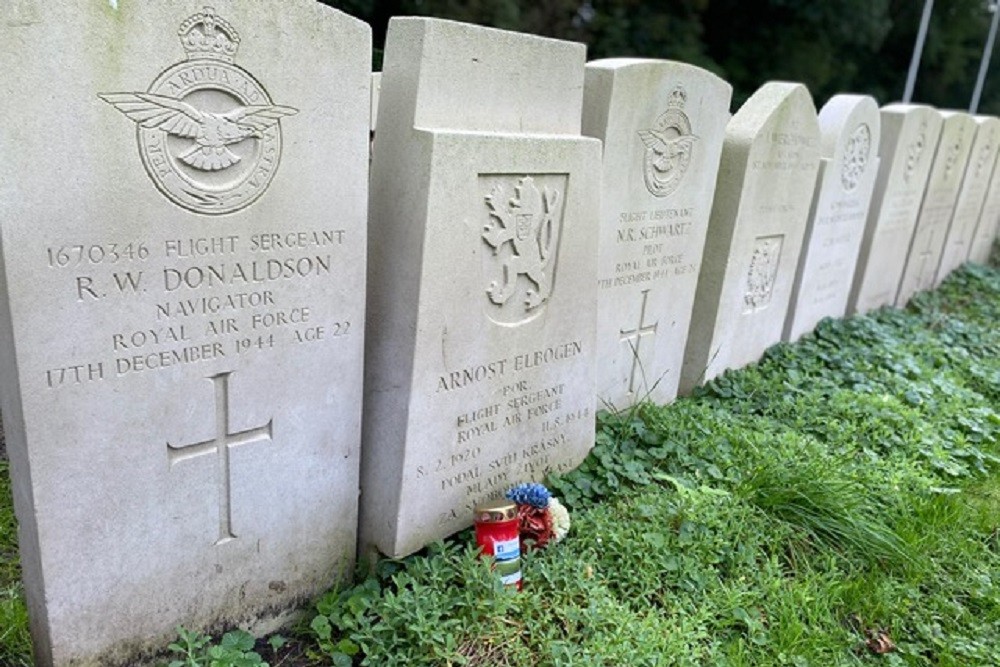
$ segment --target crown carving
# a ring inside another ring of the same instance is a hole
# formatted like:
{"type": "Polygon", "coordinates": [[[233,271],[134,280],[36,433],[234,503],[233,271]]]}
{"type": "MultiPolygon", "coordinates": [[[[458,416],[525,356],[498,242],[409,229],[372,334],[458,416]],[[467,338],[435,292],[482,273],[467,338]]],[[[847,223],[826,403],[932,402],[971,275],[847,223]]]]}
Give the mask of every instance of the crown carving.
{"type": "Polygon", "coordinates": [[[239,34],[229,22],[215,14],[215,9],[205,6],[201,12],[190,17],[181,24],[178,33],[183,47],[189,60],[209,58],[232,63],[238,49],[240,40],[239,34]]]}
{"type": "Polygon", "coordinates": [[[667,107],[680,109],[684,107],[687,98],[687,94],[684,88],[678,85],[670,94],[667,101],[667,107]]]}

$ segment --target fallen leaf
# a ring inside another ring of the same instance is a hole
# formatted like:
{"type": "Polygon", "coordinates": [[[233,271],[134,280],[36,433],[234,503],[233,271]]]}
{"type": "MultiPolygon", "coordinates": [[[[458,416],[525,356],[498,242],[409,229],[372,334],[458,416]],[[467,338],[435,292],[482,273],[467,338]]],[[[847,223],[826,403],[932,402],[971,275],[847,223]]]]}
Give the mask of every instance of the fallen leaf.
{"type": "Polygon", "coordinates": [[[885,629],[879,630],[866,630],[867,639],[865,643],[868,649],[873,653],[879,655],[883,655],[895,651],[897,647],[890,637],[885,629]]]}

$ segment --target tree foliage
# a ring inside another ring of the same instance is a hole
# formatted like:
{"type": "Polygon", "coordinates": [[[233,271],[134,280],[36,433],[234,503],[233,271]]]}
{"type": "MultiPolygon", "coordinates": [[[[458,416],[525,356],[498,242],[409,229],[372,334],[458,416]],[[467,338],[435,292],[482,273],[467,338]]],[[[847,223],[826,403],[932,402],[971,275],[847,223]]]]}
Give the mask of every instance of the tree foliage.
{"type": "MultiPolygon", "coordinates": [[[[621,56],[675,59],[708,68],[733,83],[737,105],[768,79],[801,81],[810,88],[818,105],[837,92],[869,93],[885,104],[901,97],[924,2],[913,0],[321,0],[372,23],[378,66],[388,20],[395,15],[432,16],[584,42],[590,59],[621,56]]],[[[967,109],[990,23],[987,0],[938,0],[935,5],[913,100],[945,108],[967,109]]],[[[985,87],[980,112],[1000,115],[1000,66],[998,62],[985,87]]]]}

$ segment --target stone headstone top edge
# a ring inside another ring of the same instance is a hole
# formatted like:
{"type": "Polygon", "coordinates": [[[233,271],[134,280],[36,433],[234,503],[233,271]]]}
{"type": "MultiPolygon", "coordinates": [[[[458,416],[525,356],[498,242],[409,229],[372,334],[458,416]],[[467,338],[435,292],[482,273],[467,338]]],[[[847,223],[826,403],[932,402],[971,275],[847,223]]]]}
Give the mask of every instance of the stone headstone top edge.
{"type": "Polygon", "coordinates": [[[641,69],[647,67],[654,68],[666,66],[684,73],[697,74],[715,82],[724,84],[732,90],[732,85],[722,77],[708,69],[693,64],[675,60],[651,58],[644,58],[618,57],[592,60],[586,63],[587,69],[597,69],[615,72],[635,68],[641,69]]]}
{"type": "MultiPolygon", "coordinates": [[[[819,112],[818,119],[820,130],[820,139],[821,157],[827,159],[835,159],[844,151],[843,133],[850,127],[858,122],[858,118],[865,115],[871,115],[875,124],[880,125],[879,109],[875,100],[871,96],[863,95],[845,94],[832,96],[819,112]]],[[[872,136],[872,145],[877,147],[880,135],[879,127],[870,128],[872,136]]]]}
{"type": "Polygon", "coordinates": [[[586,48],[585,44],[446,20],[421,17],[395,17],[390,19],[382,89],[396,104],[412,110],[412,128],[526,134],[555,134],[579,136],[582,112],[586,48]],[[392,94],[400,77],[407,82],[404,95],[392,94]],[[422,55],[416,62],[405,62],[414,52],[422,55]]]}
{"type": "Polygon", "coordinates": [[[760,130],[783,106],[794,103],[797,98],[807,103],[815,114],[815,107],[811,94],[805,85],[796,82],[772,81],[764,84],[747,100],[731,118],[726,129],[726,144],[750,144],[757,136],[760,130]]]}

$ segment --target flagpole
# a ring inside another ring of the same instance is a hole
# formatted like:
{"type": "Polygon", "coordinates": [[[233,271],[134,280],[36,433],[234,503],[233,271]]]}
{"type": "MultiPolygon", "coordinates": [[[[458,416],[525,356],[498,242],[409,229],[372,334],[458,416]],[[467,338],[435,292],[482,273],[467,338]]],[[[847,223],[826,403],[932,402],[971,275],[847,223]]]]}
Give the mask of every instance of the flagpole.
{"type": "Polygon", "coordinates": [[[989,10],[993,15],[990,29],[984,50],[975,87],[969,109],[969,114],[974,114],[977,112],[988,69],[992,55],[998,24],[998,19],[1000,19],[1000,9],[996,0],[990,1],[989,10]]]}
{"type": "Polygon", "coordinates": [[[902,101],[908,104],[912,99],[915,84],[924,45],[926,38],[933,7],[934,0],[926,0],[924,7],[917,38],[915,43],[905,89],[902,101]]]}

